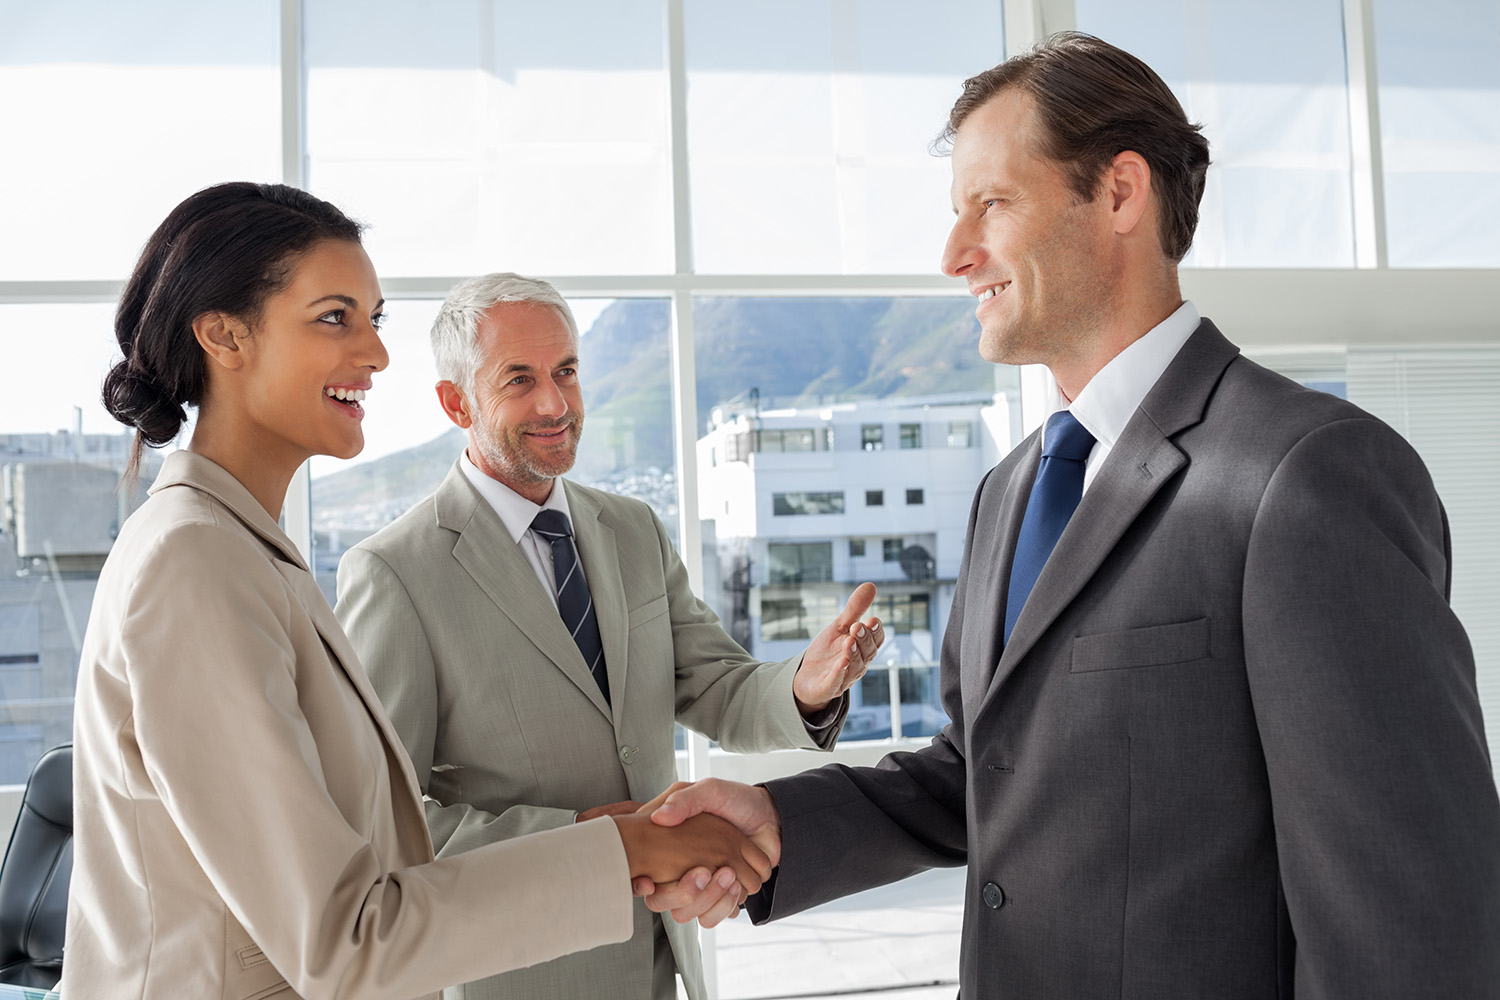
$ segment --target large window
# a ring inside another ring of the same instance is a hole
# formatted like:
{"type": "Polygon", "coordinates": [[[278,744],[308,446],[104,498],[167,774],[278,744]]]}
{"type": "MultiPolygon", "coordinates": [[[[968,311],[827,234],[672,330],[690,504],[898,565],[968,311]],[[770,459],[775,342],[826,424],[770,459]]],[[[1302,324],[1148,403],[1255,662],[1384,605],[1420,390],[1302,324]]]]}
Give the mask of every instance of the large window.
{"type": "Polygon", "coordinates": [[[927,143],[938,131],[962,77],[1003,57],[1001,4],[971,0],[932,0],[918,9],[902,3],[831,0],[685,0],[688,158],[692,165],[691,206],[695,268],[699,273],[927,273],[935,268],[947,230],[947,177],[945,164],[927,154],[927,143]]]}
{"type": "Polygon", "coordinates": [[[274,0],[229,0],[208,4],[182,0],[129,5],[103,0],[0,0],[0,123],[6,149],[0,167],[0,281],[122,278],[147,235],[176,203],[195,189],[228,179],[281,180],[278,7],[274,0]]]}
{"type": "MultiPolygon", "coordinates": [[[[1428,460],[1454,527],[1454,603],[1473,640],[1492,747],[1500,744],[1500,649],[1492,621],[1500,586],[1495,524],[1495,292],[1500,270],[1500,13],[1489,3],[1099,0],[1035,4],[945,0],[918,5],[877,0],[581,0],[567,6],[496,0],[443,2],[0,0],[0,488],[0,784],[20,782],[42,748],[69,738],[78,649],[110,533],[140,496],[98,486],[117,477],[131,442],[97,404],[99,381],[113,358],[112,303],[150,229],[189,191],[224,179],[287,180],[335,201],[369,224],[367,243],[388,301],[390,363],[367,400],[367,451],[352,462],[316,460],[290,493],[284,517],[330,597],[339,554],[437,487],[464,445],[434,399],[427,326],[455,277],[509,269],[553,279],[579,315],[586,424],[575,479],[644,499],[664,520],[697,586],[737,640],[768,660],[795,655],[866,578],[878,585],[891,638],[857,693],[844,739],[921,739],[942,726],[937,666],[974,485],[1039,420],[1035,374],[983,363],[965,285],[935,273],[951,216],[947,162],[928,153],[963,79],[1030,45],[1041,27],[1079,26],[1135,51],[1160,70],[1214,145],[1201,228],[1182,280],[1187,294],[1249,353],[1341,392],[1397,424],[1428,460]],[[1361,250],[1371,226],[1385,257],[1361,250]]],[[[721,966],[721,996],[786,993],[755,978],[754,948],[802,946],[760,931],[721,966]]],[[[798,985],[811,993],[896,984],[896,962],[812,970],[798,985]]],[[[693,739],[683,773],[768,776],[693,739]]],[[[870,933],[911,933],[924,917],[908,906],[870,933]]],[[[909,981],[951,977],[952,966],[909,963],[909,981]]]]}
{"type": "Polygon", "coordinates": [[[772,495],[773,513],[778,516],[832,514],[842,514],[844,510],[844,494],[840,492],[810,492],[796,491],[794,492],[777,492],[772,495]]]}
{"type": "Polygon", "coordinates": [[[1212,267],[1347,267],[1355,264],[1351,144],[1342,0],[1260,0],[1252,4],[1223,0],[1204,0],[1189,7],[1176,0],[1076,0],[1077,27],[1125,48],[1149,62],[1173,89],[1191,119],[1203,123],[1215,164],[1209,174],[1197,236],[1185,264],[1212,267]]]}
{"type": "Polygon", "coordinates": [[[314,190],[370,222],[369,250],[384,274],[459,275],[495,270],[550,274],[669,273],[672,267],[670,150],[665,49],[659,0],[621,0],[583,5],[501,0],[414,4],[401,0],[305,0],[308,179],[314,190]]]}
{"type": "Polygon", "coordinates": [[[791,584],[831,582],[833,578],[832,542],[790,543],[768,543],[768,582],[772,584],[791,584]]]}
{"type": "Polygon", "coordinates": [[[1434,5],[1374,0],[1381,133],[1391,265],[1399,267],[1500,267],[1500,55],[1500,6],[1455,0],[1434,5]]]}
{"type": "Polygon", "coordinates": [[[804,641],[816,634],[838,613],[839,604],[834,595],[816,592],[794,593],[772,592],[761,598],[761,639],[766,642],[789,640],[804,641]]]}

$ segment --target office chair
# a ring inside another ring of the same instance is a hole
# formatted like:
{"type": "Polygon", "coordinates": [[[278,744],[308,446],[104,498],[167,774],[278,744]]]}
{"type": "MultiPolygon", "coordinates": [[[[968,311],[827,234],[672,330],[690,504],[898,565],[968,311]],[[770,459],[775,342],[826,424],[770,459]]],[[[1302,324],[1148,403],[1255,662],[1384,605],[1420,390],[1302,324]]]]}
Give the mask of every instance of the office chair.
{"type": "Polygon", "coordinates": [[[72,867],[72,745],[67,743],[47,750],[33,767],[0,872],[0,983],[32,988],[53,989],[61,976],[68,890],[72,867]]]}

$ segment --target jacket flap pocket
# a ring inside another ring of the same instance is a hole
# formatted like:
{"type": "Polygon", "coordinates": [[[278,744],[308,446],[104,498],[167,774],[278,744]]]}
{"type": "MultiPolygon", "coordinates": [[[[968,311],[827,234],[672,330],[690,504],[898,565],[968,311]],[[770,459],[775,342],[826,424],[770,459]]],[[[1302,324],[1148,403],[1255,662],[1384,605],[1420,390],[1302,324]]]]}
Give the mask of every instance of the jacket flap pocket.
{"type": "Polygon", "coordinates": [[[282,994],[295,995],[286,981],[257,944],[245,940],[246,935],[236,927],[229,933],[225,989],[224,996],[242,1000],[260,1000],[282,994]]]}
{"type": "Polygon", "coordinates": [[[634,629],[641,625],[654,620],[666,614],[669,609],[668,597],[664,594],[628,612],[628,629],[634,629]]]}
{"type": "Polygon", "coordinates": [[[1078,637],[1073,640],[1071,671],[1075,673],[1166,665],[1203,659],[1210,656],[1210,618],[1204,617],[1195,620],[1078,637]]]}

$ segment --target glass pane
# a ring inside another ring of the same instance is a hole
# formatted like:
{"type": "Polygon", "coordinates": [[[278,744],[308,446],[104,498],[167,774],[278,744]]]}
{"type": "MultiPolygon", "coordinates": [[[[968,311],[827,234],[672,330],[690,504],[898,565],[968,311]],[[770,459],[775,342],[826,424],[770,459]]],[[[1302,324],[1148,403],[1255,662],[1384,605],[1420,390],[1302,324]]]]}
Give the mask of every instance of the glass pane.
{"type": "Polygon", "coordinates": [[[928,144],[941,129],[963,80],[1003,59],[1001,4],[992,0],[945,0],[924,4],[918,18],[909,4],[888,0],[766,0],[754,4],[725,0],[689,0],[685,3],[689,149],[695,269],[702,273],[928,273],[936,270],[951,215],[947,162],[928,153],[928,144]]]}
{"type": "MultiPolygon", "coordinates": [[[[437,488],[465,447],[465,436],[441,411],[433,387],[437,381],[428,335],[439,301],[396,300],[387,306],[388,323],[381,333],[392,359],[388,368],[374,377],[374,387],[366,400],[365,451],[353,461],[317,458],[312,463],[313,519],[316,575],[330,602],[334,601],[337,561],[347,549],[402,514],[437,488]]],[[[581,330],[580,369],[586,418],[576,463],[567,477],[583,484],[639,498],[657,510],[674,542],[678,531],[669,379],[668,304],[665,300],[571,300],[581,330]]]]}
{"type": "Polygon", "coordinates": [[[1232,267],[1351,267],[1354,262],[1350,138],[1341,0],[1274,0],[1253,4],[1213,0],[1189,4],[1178,0],[1144,0],[1126,5],[1103,0],[1076,0],[1077,26],[1143,58],[1172,88],[1191,120],[1203,123],[1212,158],[1195,244],[1184,263],[1189,266],[1232,267]]]}
{"type": "Polygon", "coordinates": [[[24,784],[32,764],[46,748],[71,740],[73,698],[81,639],[87,624],[97,578],[122,521],[142,501],[159,465],[159,453],[149,451],[138,483],[132,491],[122,492],[119,480],[133,446],[132,434],[111,419],[99,401],[99,383],[117,355],[112,330],[113,305],[11,305],[0,305],[0,352],[10,373],[0,394],[0,784],[24,784]]]}
{"type": "Polygon", "coordinates": [[[368,247],[386,274],[457,275],[500,269],[549,274],[670,273],[673,262],[667,77],[660,0],[589,0],[567,4],[539,4],[513,0],[461,0],[440,4],[413,4],[399,0],[306,0],[309,177],[312,190],[372,224],[368,247]]]}
{"type": "Polygon", "coordinates": [[[839,998],[843,1000],[952,1000],[957,991],[966,891],[966,868],[929,870],[890,885],[848,896],[799,913],[793,918],[756,926],[743,918],[724,922],[715,931],[720,996],[738,998],[839,998]]]}
{"type": "Polygon", "coordinates": [[[106,412],[100,398],[101,382],[120,354],[113,332],[114,303],[90,304],[0,304],[0,353],[7,374],[0,395],[0,435],[64,432],[82,429],[83,433],[128,436],[129,432],[106,412]]]}
{"type": "Polygon", "coordinates": [[[1392,267],[1500,267],[1500,4],[1444,0],[1417,5],[1378,0],[1374,4],[1389,257],[1392,267]]]}
{"type": "MultiPolygon", "coordinates": [[[[871,674],[855,688],[844,740],[891,736],[890,668],[921,671],[934,667],[958,568],[973,491],[987,469],[1014,445],[1020,425],[1017,370],[984,363],[977,354],[978,329],[971,299],[701,298],[694,303],[700,427],[698,481],[706,554],[706,597],[734,636],[760,660],[775,661],[794,655],[841,610],[853,588],[867,579],[880,588],[874,613],[887,623],[887,641],[871,674]],[[765,445],[808,430],[833,446],[805,452],[765,445]],[[949,446],[954,426],[970,428],[973,446],[949,446]],[[890,449],[870,447],[883,441],[889,427],[890,449]]],[[[916,735],[942,715],[935,690],[903,674],[900,711],[916,735]]]]}
{"type": "Polygon", "coordinates": [[[276,0],[230,0],[211,4],[174,0],[142,5],[96,0],[59,0],[47,3],[0,0],[0,128],[8,152],[0,158],[0,270],[4,280],[124,279],[141,245],[174,205],[199,188],[227,180],[280,181],[280,99],[276,0]]]}

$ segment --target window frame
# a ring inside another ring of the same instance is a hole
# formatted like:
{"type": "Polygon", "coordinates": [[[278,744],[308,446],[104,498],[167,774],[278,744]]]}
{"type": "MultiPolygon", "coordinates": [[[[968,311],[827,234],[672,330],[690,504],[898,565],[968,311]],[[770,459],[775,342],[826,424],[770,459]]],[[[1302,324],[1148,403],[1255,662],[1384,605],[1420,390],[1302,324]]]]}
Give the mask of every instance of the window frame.
{"type": "MultiPolygon", "coordinates": [[[[1321,343],[1381,346],[1419,329],[1441,328],[1448,344],[1494,343],[1493,292],[1500,269],[1406,270],[1389,268],[1380,113],[1371,0],[1343,0],[1354,173],[1355,267],[1344,269],[1192,269],[1181,273],[1182,291],[1204,315],[1222,319],[1226,331],[1243,348],[1275,348],[1297,341],[1286,329],[1286,316],[1296,315],[1300,329],[1318,330],[1321,343]]],[[[672,401],[679,517],[678,543],[691,587],[701,594],[705,583],[697,476],[693,300],[705,296],[950,296],[962,293],[964,282],[937,274],[700,274],[694,267],[687,134],[684,0],[661,0],[668,69],[672,184],[673,271],[666,275],[545,276],[567,297],[666,298],[670,304],[672,401]]],[[[302,0],[279,0],[282,181],[307,187],[307,121],[302,0]]],[[[1024,51],[1046,34],[1077,25],[1072,0],[1039,0],[1031,4],[1003,2],[1006,57],[1024,51]]],[[[122,280],[0,281],[0,303],[114,303],[124,286],[122,280]]],[[[283,514],[284,527],[305,558],[313,555],[311,475],[305,464],[292,480],[283,514]]],[[[382,291],[391,300],[441,298],[459,276],[381,275],[382,291]]],[[[1030,433],[1045,416],[1033,402],[1047,373],[1031,369],[1023,373],[1020,434],[1030,433]]],[[[688,743],[688,777],[699,778],[712,774],[707,741],[694,733],[688,743]]],[[[710,962],[709,991],[716,989],[710,962]]],[[[722,461],[744,460],[726,452],[722,461]]]]}

